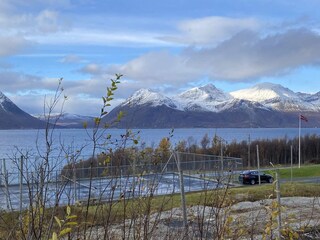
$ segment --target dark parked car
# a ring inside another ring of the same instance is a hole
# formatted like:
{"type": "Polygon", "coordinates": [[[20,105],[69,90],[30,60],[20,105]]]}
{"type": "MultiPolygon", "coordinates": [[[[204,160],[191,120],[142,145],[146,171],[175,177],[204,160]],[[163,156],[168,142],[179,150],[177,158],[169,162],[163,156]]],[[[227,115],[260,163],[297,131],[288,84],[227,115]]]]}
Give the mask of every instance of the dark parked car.
{"type": "Polygon", "coordinates": [[[254,170],[250,170],[246,171],[243,171],[239,176],[239,182],[244,184],[246,183],[254,185],[254,184],[259,183],[259,174],[260,176],[261,183],[262,182],[272,183],[273,181],[273,176],[260,171],[261,172],[254,170]]]}

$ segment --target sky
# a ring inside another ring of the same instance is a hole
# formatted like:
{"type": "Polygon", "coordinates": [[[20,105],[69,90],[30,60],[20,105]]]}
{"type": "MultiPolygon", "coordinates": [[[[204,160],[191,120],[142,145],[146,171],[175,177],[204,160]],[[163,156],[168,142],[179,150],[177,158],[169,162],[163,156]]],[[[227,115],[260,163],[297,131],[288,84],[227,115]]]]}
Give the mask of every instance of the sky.
{"type": "MultiPolygon", "coordinates": [[[[50,103],[62,77],[63,96],[60,103],[67,99],[63,106],[63,112],[93,116],[98,116],[103,103],[102,98],[116,73],[123,74],[110,110],[141,88],[149,88],[171,96],[194,87],[211,83],[223,91],[228,92],[250,87],[261,82],[269,82],[282,85],[296,92],[315,93],[320,91],[320,17],[318,13],[320,6],[320,0],[276,0],[222,0],[116,0],[0,0],[0,90],[23,110],[31,114],[42,114],[50,103]]],[[[59,106],[55,111],[61,111],[59,106]]]]}

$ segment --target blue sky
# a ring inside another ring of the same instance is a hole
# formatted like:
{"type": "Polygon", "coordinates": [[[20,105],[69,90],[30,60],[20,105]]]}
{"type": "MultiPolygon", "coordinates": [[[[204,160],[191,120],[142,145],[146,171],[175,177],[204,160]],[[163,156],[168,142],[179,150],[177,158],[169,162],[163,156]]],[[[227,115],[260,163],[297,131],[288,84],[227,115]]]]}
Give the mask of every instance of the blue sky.
{"type": "Polygon", "coordinates": [[[227,92],[249,87],[257,83],[268,82],[280,84],[294,91],[313,93],[320,91],[318,80],[320,76],[320,17],[318,13],[320,2],[316,0],[277,1],[265,0],[254,1],[246,0],[164,0],[160,1],[152,0],[95,0],[0,0],[0,90],[22,109],[32,114],[42,113],[45,99],[49,99],[56,87],[59,78],[63,77],[64,94],[69,98],[63,107],[65,112],[87,115],[98,115],[102,104],[101,99],[109,82],[116,72],[124,75],[112,106],[117,105],[139,88],[150,88],[171,95],[193,87],[210,83],[227,92]]]}

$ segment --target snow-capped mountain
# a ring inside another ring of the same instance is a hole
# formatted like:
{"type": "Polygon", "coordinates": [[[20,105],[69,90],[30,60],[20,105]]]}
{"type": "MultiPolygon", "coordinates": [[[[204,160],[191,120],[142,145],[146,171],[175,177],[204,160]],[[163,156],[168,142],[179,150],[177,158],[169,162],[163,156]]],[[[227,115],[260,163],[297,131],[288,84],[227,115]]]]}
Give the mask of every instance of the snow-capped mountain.
{"type": "Polygon", "coordinates": [[[172,99],[152,90],[148,89],[141,89],[137,91],[123,103],[121,105],[125,106],[128,105],[144,105],[148,104],[153,106],[164,105],[165,105],[171,108],[177,108],[177,106],[172,99]]]}
{"type": "Polygon", "coordinates": [[[227,93],[217,89],[214,85],[210,84],[200,87],[193,88],[170,98],[159,93],[148,89],[141,89],[136,92],[121,105],[143,105],[147,104],[153,106],[159,106],[164,105],[177,110],[186,111],[199,111],[220,112],[232,108],[236,100],[244,100],[255,103],[259,103],[263,108],[286,112],[305,111],[320,111],[320,93],[314,94],[296,93],[278,84],[266,83],[262,83],[249,88],[227,93]]]}
{"type": "Polygon", "coordinates": [[[296,93],[299,98],[305,101],[308,101],[306,100],[314,95],[312,94],[304,93],[298,92],[296,93]]]}
{"type": "Polygon", "coordinates": [[[49,122],[58,126],[73,128],[83,127],[84,123],[86,123],[89,125],[93,123],[94,121],[94,117],[89,116],[85,116],[76,114],[64,113],[58,113],[54,114],[50,114],[50,116],[44,116],[43,114],[39,115],[34,115],[34,117],[46,122],[49,120],[49,122]]]}
{"type": "Polygon", "coordinates": [[[193,88],[182,93],[173,98],[181,110],[192,111],[210,111],[217,112],[221,110],[221,106],[228,102],[232,99],[231,95],[222,91],[218,89],[212,84],[207,85],[193,88]]]}
{"type": "Polygon", "coordinates": [[[210,111],[217,112],[221,110],[219,106],[225,106],[229,101],[233,99],[231,95],[222,91],[218,89],[212,84],[207,85],[193,88],[170,98],[160,93],[153,91],[149,89],[141,89],[137,91],[131,96],[123,103],[121,104],[122,106],[139,105],[150,105],[154,107],[164,105],[173,109],[184,111],[210,111]]]}
{"type": "Polygon", "coordinates": [[[11,103],[13,102],[0,91],[0,106],[4,111],[5,109],[6,108],[2,105],[6,103],[11,103]]]}
{"type": "Polygon", "coordinates": [[[18,107],[7,97],[1,92],[0,93],[0,129],[17,129],[38,128],[42,128],[46,125],[41,121],[33,117],[22,110],[18,107]]]}
{"type": "Polygon", "coordinates": [[[267,83],[263,83],[254,86],[250,88],[236,91],[230,93],[233,97],[238,99],[242,99],[254,102],[258,102],[266,106],[276,110],[289,112],[298,111],[317,111],[320,109],[318,105],[311,101],[305,101],[306,95],[300,93],[300,94],[294,92],[289,89],[282,86],[278,84],[267,83]]]}
{"type": "Polygon", "coordinates": [[[303,97],[304,101],[311,103],[316,106],[320,106],[320,92],[317,92],[317,93],[310,95],[311,94],[305,95],[303,97]]]}
{"type": "Polygon", "coordinates": [[[277,84],[263,83],[250,88],[228,93],[221,91],[211,84],[200,87],[193,88],[170,98],[157,92],[150,90],[142,89],[136,92],[123,103],[114,109],[106,116],[105,121],[110,121],[116,117],[120,110],[125,113],[125,117],[120,122],[119,127],[155,128],[178,127],[296,127],[298,114],[303,113],[312,118],[312,126],[320,126],[320,92],[316,94],[295,93],[289,89],[277,84]]]}
{"type": "MultiPolygon", "coordinates": [[[[305,127],[320,127],[320,92],[313,94],[295,92],[278,84],[262,83],[249,88],[228,93],[218,89],[212,84],[193,88],[171,97],[149,89],[142,89],[136,92],[124,102],[113,109],[110,113],[105,116],[103,121],[110,123],[116,122],[117,116],[120,111],[124,112],[124,116],[116,127],[129,128],[153,128],[216,127],[297,127],[297,116],[302,113],[310,120],[305,127]]],[[[0,129],[29,128],[41,128],[45,127],[44,118],[40,116],[34,117],[21,110],[8,98],[0,91],[0,129]]],[[[50,122],[64,127],[82,127],[85,121],[90,128],[94,121],[92,117],[64,113],[57,116],[51,116],[50,122]]]]}

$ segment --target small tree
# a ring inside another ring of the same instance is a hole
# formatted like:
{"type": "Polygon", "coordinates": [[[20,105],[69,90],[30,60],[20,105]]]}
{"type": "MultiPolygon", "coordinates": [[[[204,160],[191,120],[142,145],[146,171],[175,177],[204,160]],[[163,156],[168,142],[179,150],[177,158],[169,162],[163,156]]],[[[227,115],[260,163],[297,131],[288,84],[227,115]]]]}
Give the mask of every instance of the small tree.
{"type": "Polygon", "coordinates": [[[203,151],[206,152],[210,142],[210,140],[207,133],[206,133],[202,139],[201,142],[201,146],[203,151]]]}
{"type": "Polygon", "coordinates": [[[161,138],[163,139],[159,142],[159,145],[157,149],[156,148],[156,153],[157,153],[159,157],[161,162],[164,162],[168,160],[170,156],[170,152],[171,146],[170,139],[166,137],[165,138],[161,138]]]}

